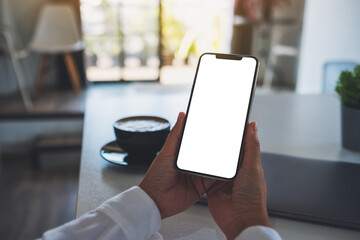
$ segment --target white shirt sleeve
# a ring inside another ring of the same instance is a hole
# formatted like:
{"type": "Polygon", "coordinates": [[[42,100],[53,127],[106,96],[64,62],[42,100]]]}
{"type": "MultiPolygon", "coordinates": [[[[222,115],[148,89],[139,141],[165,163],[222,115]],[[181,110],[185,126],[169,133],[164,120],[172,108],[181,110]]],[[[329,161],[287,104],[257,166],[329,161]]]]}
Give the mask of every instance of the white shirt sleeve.
{"type": "MultiPolygon", "coordinates": [[[[125,240],[141,239],[160,240],[164,239],[158,231],[161,225],[161,217],[157,207],[151,198],[140,188],[136,186],[131,188],[104,202],[101,206],[94,210],[85,214],[79,218],[53,229],[47,231],[43,234],[42,239],[47,240],[73,239],[82,240],[84,239],[89,240],[101,239],[108,240],[116,239],[125,240]]],[[[254,226],[246,229],[235,239],[240,240],[251,240],[255,239],[270,240],[282,240],[277,232],[271,228],[260,226],[254,226]]]]}
{"type": "Polygon", "coordinates": [[[56,239],[110,239],[149,239],[154,240],[163,238],[158,232],[161,225],[161,217],[157,207],[151,198],[139,187],[133,187],[130,189],[121,193],[105,202],[95,210],[87,213],[79,218],[44,233],[42,239],[56,239]]]}
{"type": "Polygon", "coordinates": [[[236,240],[260,240],[258,239],[265,240],[281,240],[281,238],[279,234],[273,229],[269,227],[261,226],[251,226],[242,231],[238,237],[237,236],[236,240]]]}

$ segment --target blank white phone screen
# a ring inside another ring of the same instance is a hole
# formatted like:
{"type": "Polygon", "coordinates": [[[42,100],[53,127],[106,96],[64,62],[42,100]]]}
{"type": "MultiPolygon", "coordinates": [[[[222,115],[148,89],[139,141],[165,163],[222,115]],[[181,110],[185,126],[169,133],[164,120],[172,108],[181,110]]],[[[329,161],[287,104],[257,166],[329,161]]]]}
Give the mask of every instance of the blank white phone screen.
{"type": "Polygon", "coordinates": [[[216,54],[205,54],[201,58],[190,104],[188,109],[187,118],[177,160],[177,167],[183,170],[229,179],[233,178],[236,174],[247,115],[257,64],[255,59],[250,57],[244,57],[240,60],[216,58],[216,54]]]}

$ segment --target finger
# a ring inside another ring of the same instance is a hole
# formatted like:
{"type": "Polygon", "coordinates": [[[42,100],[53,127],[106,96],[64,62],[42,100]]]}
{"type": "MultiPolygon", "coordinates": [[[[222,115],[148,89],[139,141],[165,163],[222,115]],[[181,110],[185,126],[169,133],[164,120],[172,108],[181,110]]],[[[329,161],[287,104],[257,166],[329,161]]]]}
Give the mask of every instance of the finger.
{"type": "Polygon", "coordinates": [[[172,129],[164,145],[163,150],[167,152],[172,152],[176,151],[179,143],[181,134],[183,129],[185,117],[185,113],[184,112],[180,112],[176,123],[172,129]]]}
{"type": "Polygon", "coordinates": [[[231,194],[234,182],[224,181],[218,181],[214,183],[206,190],[206,193],[207,197],[213,197],[217,195],[231,194]]]}
{"type": "Polygon", "coordinates": [[[246,133],[245,144],[244,155],[243,159],[242,166],[243,167],[247,169],[256,169],[261,168],[261,160],[260,149],[260,145],[257,133],[257,124],[256,122],[252,122],[248,124],[248,127],[246,133]]]}
{"type": "Polygon", "coordinates": [[[203,178],[203,177],[201,178],[203,189],[204,187],[205,191],[208,191],[212,186],[218,182],[220,181],[216,179],[207,178],[203,178]]]}

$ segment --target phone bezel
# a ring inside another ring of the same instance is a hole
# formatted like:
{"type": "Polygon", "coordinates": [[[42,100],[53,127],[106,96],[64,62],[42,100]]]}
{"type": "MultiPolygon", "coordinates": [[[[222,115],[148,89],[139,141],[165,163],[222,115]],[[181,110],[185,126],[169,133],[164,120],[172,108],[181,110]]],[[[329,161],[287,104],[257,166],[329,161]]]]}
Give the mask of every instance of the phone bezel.
{"type": "Polygon", "coordinates": [[[238,173],[238,169],[241,167],[244,149],[244,142],[247,129],[248,121],[252,105],[253,99],[255,92],[256,84],[258,76],[259,64],[259,60],[254,56],[249,55],[233,54],[216,53],[206,52],[208,53],[203,53],[200,57],[198,62],[194,79],[192,86],[188,104],[185,117],[184,124],[180,137],[180,141],[179,145],[177,149],[176,156],[174,164],[176,169],[181,172],[187,173],[204,177],[230,181],[236,178],[238,173]],[[199,68],[200,66],[201,60],[204,55],[215,55],[216,58],[225,59],[236,60],[240,60],[240,61],[244,58],[253,58],[256,62],[254,77],[253,79],[249,102],[247,110],[245,125],[244,127],[242,141],[240,148],[240,152],[237,164],[237,169],[234,176],[230,178],[226,178],[219,176],[211,175],[203,173],[186,170],[179,168],[177,164],[179,152],[180,150],[184,132],[186,125],[188,114],[190,107],[193,95],[194,88],[195,86],[199,68]]]}

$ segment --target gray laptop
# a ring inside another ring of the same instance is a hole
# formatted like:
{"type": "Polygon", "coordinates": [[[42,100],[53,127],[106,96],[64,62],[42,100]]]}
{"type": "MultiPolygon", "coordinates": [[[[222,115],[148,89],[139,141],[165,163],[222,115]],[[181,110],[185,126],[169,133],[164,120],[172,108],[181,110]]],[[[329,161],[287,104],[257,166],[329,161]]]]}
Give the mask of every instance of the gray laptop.
{"type": "Polygon", "coordinates": [[[360,159],[358,164],[310,159],[299,158],[267,153],[262,153],[262,163],[266,180],[268,187],[268,210],[270,215],[303,220],[356,229],[360,229],[360,159]]]}

